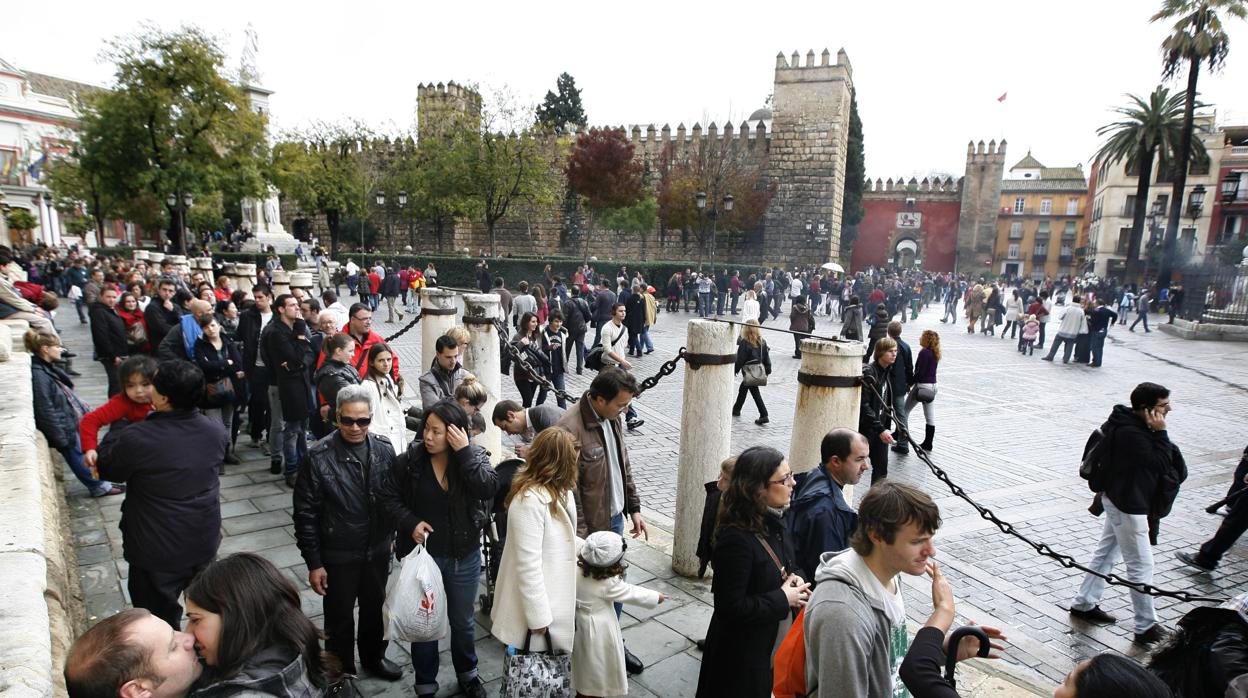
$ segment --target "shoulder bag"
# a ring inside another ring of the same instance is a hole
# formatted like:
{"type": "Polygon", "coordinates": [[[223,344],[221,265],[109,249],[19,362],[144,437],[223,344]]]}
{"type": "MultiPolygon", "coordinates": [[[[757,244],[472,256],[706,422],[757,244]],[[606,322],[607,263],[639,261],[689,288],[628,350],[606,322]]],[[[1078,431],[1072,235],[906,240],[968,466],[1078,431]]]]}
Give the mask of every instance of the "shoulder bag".
{"type": "MultiPolygon", "coordinates": [[[[532,634],[531,630],[526,633],[525,645],[514,654],[505,656],[503,683],[500,695],[504,698],[571,698],[574,694],[571,687],[571,658],[569,654],[551,651],[539,652],[529,650],[532,634]]],[[[545,635],[550,645],[550,630],[545,635]]]]}

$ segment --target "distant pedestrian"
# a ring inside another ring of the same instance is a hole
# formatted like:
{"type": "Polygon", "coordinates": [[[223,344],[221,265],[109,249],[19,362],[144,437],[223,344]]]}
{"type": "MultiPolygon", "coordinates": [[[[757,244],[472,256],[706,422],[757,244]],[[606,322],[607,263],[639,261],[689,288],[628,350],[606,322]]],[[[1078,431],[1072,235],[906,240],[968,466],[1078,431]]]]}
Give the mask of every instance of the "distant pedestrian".
{"type": "Polygon", "coordinates": [[[1128,329],[1133,333],[1137,324],[1143,321],[1145,333],[1151,332],[1148,325],[1148,318],[1149,304],[1151,300],[1149,291],[1145,290],[1135,299],[1135,303],[1137,315],[1136,319],[1128,329]]]}
{"type": "MultiPolygon", "coordinates": [[[[766,341],[762,338],[757,321],[747,321],[737,342],[737,355],[733,373],[742,374],[747,365],[761,367],[765,375],[771,375],[772,367],[769,350],[766,341]]],[[[757,368],[753,368],[744,373],[732,411],[733,417],[740,416],[747,392],[753,399],[760,416],[755,421],[759,426],[769,423],[767,408],[762,399],[758,384],[753,382],[757,368]]]]}
{"type": "Polygon", "coordinates": [[[917,404],[922,404],[925,422],[925,439],[919,446],[926,452],[932,451],[935,433],[934,402],[937,392],[937,369],[942,357],[942,353],[939,334],[933,330],[925,330],[920,337],[920,349],[912,377],[912,382],[904,401],[903,413],[908,420],[910,413],[917,404]]]}
{"type": "Polygon", "coordinates": [[[888,337],[883,337],[876,342],[872,354],[872,361],[863,369],[863,379],[867,384],[862,387],[858,431],[869,441],[872,470],[872,484],[887,477],[889,446],[895,442],[890,429],[893,422],[891,415],[893,396],[891,368],[897,357],[897,346],[895,341],[888,337]]]}

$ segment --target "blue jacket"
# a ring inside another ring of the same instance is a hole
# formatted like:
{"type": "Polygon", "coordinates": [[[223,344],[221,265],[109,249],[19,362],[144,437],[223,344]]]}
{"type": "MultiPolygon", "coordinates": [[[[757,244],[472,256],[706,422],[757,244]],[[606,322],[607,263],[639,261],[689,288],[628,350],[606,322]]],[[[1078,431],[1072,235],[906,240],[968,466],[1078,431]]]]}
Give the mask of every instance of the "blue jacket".
{"type": "Polygon", "coordinates": [[[819,563],[820,555],[825,552],[839,552],[849,547],[849,538],[856,526],[858,515],[845,500],[840,486],[831,479],[822,466],[806,473],[797,485],[791,504],[784,517],[786,527],[791,535],[803,579],[811,582],[819,563]]]}

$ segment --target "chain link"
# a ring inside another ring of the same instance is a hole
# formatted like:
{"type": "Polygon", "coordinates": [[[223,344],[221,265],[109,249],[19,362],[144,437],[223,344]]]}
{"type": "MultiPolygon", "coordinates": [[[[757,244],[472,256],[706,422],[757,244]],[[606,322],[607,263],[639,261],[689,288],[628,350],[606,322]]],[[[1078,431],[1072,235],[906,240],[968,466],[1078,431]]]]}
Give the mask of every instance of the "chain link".
{"type": "MultiPolygon", "coordinates": [[[[1057,562],[1065,568],[1074,569],[1101,578],[1110,584],[1121,586],[1153,596],[1169,598],[1188,603],[1222,603],[1225,599],[1198,595],[1190,592],[1164,589],[1150,584],[1133,582],[1113,573],[1105,574],[1078,563],[1073,556],[1058,552],[1045,542],[1036,542],[1017,530],[1012,523],[1002,520],[990,509],[972,499],[961,486],[952,481],[948,474],[933,462],[927,452],[920,448],[907,431],[904,437],[916,454],[928,467],[939,481],[945,484],[954,495],[965,501],[977,511],[980,517],[998,527],[1002,532],[1015,537],[1032,547],[1036,552],[1057,562]]],[[[884,406],[884,411],[895,419],[893,407],[886,404],[873,382],[863,380],[864,389],[869,389],[884,406]]]]}
{"type": "Polygon", "coordinates": [[[654,387],[659,383],[661,379],[674,373],[679,362],[685,359],[687,352],[685,347],[681,347],[675,357],[663,363],[656,374],[640,381],[638,391],[633,397],[638,397],[646,391],[654,387]]]}
{"type": "Polygon", "coordinates": [[[537,383],[560,399],[573,403],[579,401],[579,396],[572,396],[564,390],[558,388],[539,370],[533,367],[524,356],[522,351],[507,339],[509,330],[504,320],[495,317],[494,323],[502,339],[502,345],[511,357],[512,361],[524,371],[528,373],[532,381],[537,383]]]}
{"type": "Polygon", "coordinates": [[[384,342],[388,344],[399,338],[417,325],[421,320],[424,314],[417,314],[408,324],[390,336],[384,339],[384,342]]]}

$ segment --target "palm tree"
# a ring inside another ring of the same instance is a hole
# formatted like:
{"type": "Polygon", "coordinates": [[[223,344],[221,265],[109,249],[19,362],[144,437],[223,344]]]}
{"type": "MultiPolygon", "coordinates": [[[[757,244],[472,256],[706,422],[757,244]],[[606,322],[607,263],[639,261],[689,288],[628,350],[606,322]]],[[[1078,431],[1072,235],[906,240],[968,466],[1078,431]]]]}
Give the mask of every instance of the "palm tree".
{"type": "Polygon", "coordinates": [[[1192,154],[1190,147],[1192,140],[1200,64],[1207,61],[1210,71],[1217,72],[1224,65],[1229,49],[1229,38],[1223,27],[1221,13],[1240,19],[1248,19],[1248,5],[1242,0],[1163,0],[1161,9],[1151,18],[1150,22],[1176,20],[1172,32],[1162,43],[1163,61],[1163,77],[1169,79],[1177,76],[1186,62],[1188,68],[1183,127],[1175,164],[1175,174],[1160,270],[1158,276],[1158,288],[1168,287],[1170,282],[1179,223],[1183,205],[1187,171],[1192,154]]]}
{"type": "Polygon", "coordinates": [[[1124,118],[1097,129],[1097,135],[1106,139],[1095,155],[1095,159],[1105,169],[1125,160],[1128,171],[1138,172],[1138,182],[1132,215],[1133,220],[1126,258],[1125,278],[1129,281],[1135,280],[1154,161],[1159,156],[1161,171],[1165,171],[1173,159],[1182,131],[1183,94],[1172,94],[1165,86],[1158,86],[1146,101],[1137,95],[1127,95],[1130,104],[1112,110],[1124,118]]]}

